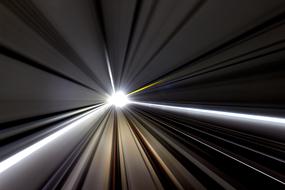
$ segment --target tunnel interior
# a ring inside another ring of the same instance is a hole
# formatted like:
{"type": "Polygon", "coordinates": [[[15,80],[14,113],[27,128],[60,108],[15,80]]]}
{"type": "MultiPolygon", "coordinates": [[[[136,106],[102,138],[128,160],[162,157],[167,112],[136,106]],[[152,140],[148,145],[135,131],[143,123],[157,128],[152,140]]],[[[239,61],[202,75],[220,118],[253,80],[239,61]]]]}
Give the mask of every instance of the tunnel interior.
{"type": "Polygon", "coordinates": [[[76,189],[135,189],[285,189],[285,0],[280,0],[223,0],[219,1],[197,0],[0,0],[0,190],[76,189]]]}

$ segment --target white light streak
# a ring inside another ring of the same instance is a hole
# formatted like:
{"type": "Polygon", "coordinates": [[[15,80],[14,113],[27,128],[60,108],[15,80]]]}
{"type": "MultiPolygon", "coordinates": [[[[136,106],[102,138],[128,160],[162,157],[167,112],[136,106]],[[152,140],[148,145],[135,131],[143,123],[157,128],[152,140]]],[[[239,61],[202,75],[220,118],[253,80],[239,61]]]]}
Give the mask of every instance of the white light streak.
{"type": "Polygon", "coordinates": [[[77,120],[67,125],[67,126],[60,130],[48,136],[32,145],[24,149],[10,157],[0,162],[0,174],[1,174],[5,171],[21,161],[37,151],[42,148],[46,145],[65,134],[69,131],[77,127],[80,127],[82,122],[85,121],[95,115],[91,113],[93,113],[103,109],[105,107],[103,106],[99,108],[98,108],[87,113],[84,116],[77,120]]]}
{"type": "Polygon", "coordinates": [[[266,122],[280,124],[285,124],[285,118],[272,117],[268,116],[256,115],[240,113],[229,112],[223,111],[211,110],[194,108],[188,107],[184,107],[172,106],[168,105],[156,104],[141,102],[130,101],[129,103],[145,106],[175,111],[179,111],[192,113],[205,115],[210,116],[221,116],[229,118],[242,119],[244,120],[245,119],[249,121],[253,121],[266,122]]]}
{"type": "Polygon", "coordinates": [[[110,79],[113,92],[114,94],[115,92],[115,85],[114,84],[112,72],[110,64],[109,56],[107,51],[105,48],[105,54],[107,66],[108,72],[110,79]]]}

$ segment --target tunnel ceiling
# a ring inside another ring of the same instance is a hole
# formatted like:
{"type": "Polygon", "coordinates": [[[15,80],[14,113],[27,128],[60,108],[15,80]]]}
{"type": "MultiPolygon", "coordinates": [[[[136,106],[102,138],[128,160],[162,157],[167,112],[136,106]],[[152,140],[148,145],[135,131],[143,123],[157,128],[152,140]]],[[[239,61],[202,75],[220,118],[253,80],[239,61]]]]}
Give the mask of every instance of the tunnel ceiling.
{"type": "MultiPolygon", "coordinates": [[[[207,109],[283,118],[285,105],[285,56],[284,52],[285,34],[285,0],[246,0],[234,1],[224,0],[220,1],[198,0],[24,0],[0,0],[0,123],[3,136],[0,135],[0,140],[4,146],[0,155],[6,158],[17,150],[21,149],[21,145],[11,148],[18,138],[26,138],[25,134],[10,132],[9,141],[3,133],[20,125],[29,125],[31,131],[36,129],[27,123],[46,118],[50,118],[64,114],[66,119],[73,116],[107,102],[106,98],[119,89],[128,94],[131,100],[147,104],[130,105],[130,110],[124,112],[112,110],[105,123],[114,121],[114,125],[122,126],[135,118],[149,118],[156,117],[157,120],[148,121],[152,126],[161,125],[171,125],[179,127],[183,125],[204,126],[206,131],[213,121],[216,125],[227,126],[232,125],[238,127],[243,126],[245,121],[240,122],[235,120],[219,121],[225,115],[209,117],[199,109],[207,109]],[[168,111],[153,110],[150,104],[195,108],[193,119],[184,113],[173,113],[170,106],[168,111]],[[179,125],[173,120],[182,121],[179,125]],[[116,118],[124,118],[121,122],[116,118]]],[[[282,122],[282,127],[270,132],[266,127],[259,130],[243,129],[247,132],[254,131],[274,140],[274,144],[280,141],[284,142],[284,135],[278,136],[285,126],[282,122]]],[[[269,173],[284,181],[284,174],[277,174],[273,168],[269,173]]],[[[143,126],[145,121],[137,119],[133,126],[143,126]]],[[[267,125],[252,122],[249,126],[267,125]]],[[[282,149],[282,162],[284,170],[284,149],[282,149]]],[[[173,133],[171,137],[175,139],[180,135],[173,133]]],[[[242,136],[244,142],[251,138],[242,136]]],[[[164,139],[162,144],[166,147],[167,139],[164,139]]],[[[233,132],[232,135],[237,137],[241,134],[233,132]]],[[[128,132],[123,132],[127,139],[128,132]]],[[[153,140],[145,139],[145,143],[153,140]]],[[[273,146],[268,140],[268,146],[273,146]]]]}
{"type": "Polygon", "coordinates": [[[284,80],[280,72],[283,68],[281,61],[284,26],[282,26],[284,6],[284,0],[266,1],[187,1],[158,0],[148,1],[115,1],[63,0],[57,1],[35,0],[3,0],[0,5],[1,13],[1,47],[2,51],[1,78],[2,83],[1,100],[5,111],[1,113],[2,120],[9,120],[23,116],[33,116],[33,109],[43,113],[102,101],[106,95],[112,92],[110,77],[107,66],[109,63],[115,87],[130,92],[155,82],[155,87],[147,89],[139,93],[133,94],[135,99],[151,101],[160,101],[206,105],[233,105],[278,107],[283,100],[284,92],[281,86],[284,80]],[[26,106],[30,106],[29,111],[20,110],[26,106]],[[20,109],[15,114],[14,109],[22,104],[20,109]]]}

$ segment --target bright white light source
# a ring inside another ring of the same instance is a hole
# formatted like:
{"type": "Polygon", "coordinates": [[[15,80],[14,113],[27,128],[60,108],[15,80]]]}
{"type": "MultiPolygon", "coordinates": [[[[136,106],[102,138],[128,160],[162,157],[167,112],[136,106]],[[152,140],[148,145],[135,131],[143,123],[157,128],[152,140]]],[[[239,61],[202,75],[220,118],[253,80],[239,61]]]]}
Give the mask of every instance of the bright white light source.
{"type": "Polygon", "coordinates": [[[118,91],[108,98],[108,103],[117,107],[123,107],[129,103],[129,100],[127,95],[122,91],[118,91]]]}

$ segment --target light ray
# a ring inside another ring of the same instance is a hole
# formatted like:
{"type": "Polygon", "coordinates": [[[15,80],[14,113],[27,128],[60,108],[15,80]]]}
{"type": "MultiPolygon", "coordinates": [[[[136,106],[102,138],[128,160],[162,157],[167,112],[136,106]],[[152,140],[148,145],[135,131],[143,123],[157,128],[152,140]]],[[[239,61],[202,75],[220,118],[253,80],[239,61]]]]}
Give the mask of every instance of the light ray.
{"type": "Polygon", "coordinates": [[[148,85],[142,87],[129,93],[128,95],[131,95],[137,93],[146,89],[154,86],[162,82],[163,81],[159,81],[152,83],[148,85]]]}
{"type": "Polygon", "coordinates": [[[79,124],[94,116],[94,113],[99,111],[105,108],[107,106],[103,106],[99,108],[95,108],[95,110],[90,111],[85,114],[84,115],[84,116],[77,120],[67,125],[67,126],[60,130],[48,136],[41,140],[26,148],[6,159],[1,162],[0,163],[0,174],[1,174],[5,171],[21,161],[22,160],[28,157],[51,142],[65,134],[69,131],[75,128],[80,127],[82,126],[79,124]]]}
{"type": "Polygon", "coordinates": [[[231,112],[222,111],[212,110],[203,109],[187,107],[171,106],[169,105],[157,104],[142,102],[131,101],[130,103],[149,107],[157,108],[175,111],[179,111],[192,113],[201,114],[208,116],[221,116],[234,118],[239,119],[246,119],[250,121],[268,122],[272,123],[281,124],[285,124],[285,118],[273,117],[269,116],[257,115],[248,114],[231,112]]]}
{"type": "Polygon", "coordinates": [[[113,92],[114,94],[115,90],[115,87],[113,78],[112,71],[110,64],[109,56],[107,51],[105,48],[105,54],[106,60],[108,71],[108,72],[110,79],[113,92]]]}

